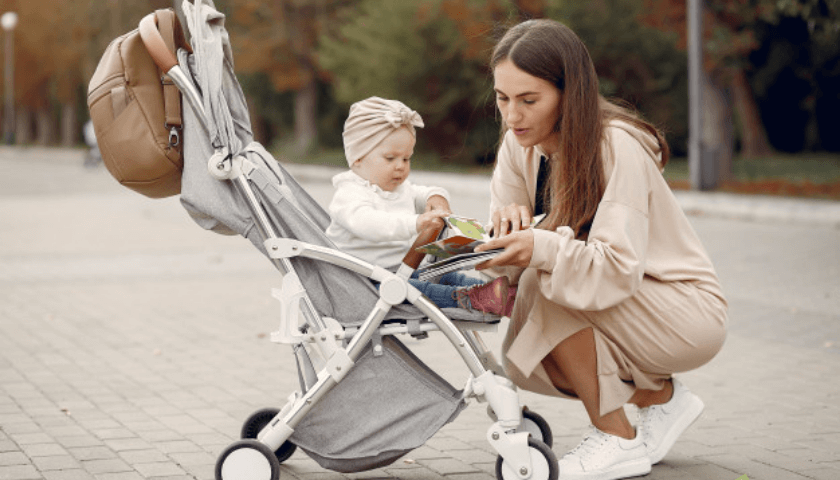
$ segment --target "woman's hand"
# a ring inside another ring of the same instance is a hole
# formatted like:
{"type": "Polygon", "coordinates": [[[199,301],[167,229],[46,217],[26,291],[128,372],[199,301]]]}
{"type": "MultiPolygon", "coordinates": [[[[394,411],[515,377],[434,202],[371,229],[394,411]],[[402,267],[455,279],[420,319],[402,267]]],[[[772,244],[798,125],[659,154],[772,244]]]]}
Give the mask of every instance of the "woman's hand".
{"type": "Polygon", "coordinates": [[[449,211],[434,209],[436,210],[431,210],[419,215],[416,222],[417,233],[419,233],[431,227],[439,228],[443,228],[443,219],[451,214],[449,211]]]}
{"type": "Polygon", "coordinates": [[[525,206],[515,204],[511,204],[493,212],[490,227],[491,235],[498,238],[506,236],[507,234],[527,229],[530,225],[532,218],[529,208],[525,206]]]}
{"type": "Polygon", "coordinates": [[[505,249],[500,254],[476,266],[477,270],[495,267],[506,266],[528,267],[530,263],[534,248],[534,238],[533,229],[528,229],[512,232],[502,237],[493,239],[477,247],[475,251],[480,252],[497,249],[505,249]]]}

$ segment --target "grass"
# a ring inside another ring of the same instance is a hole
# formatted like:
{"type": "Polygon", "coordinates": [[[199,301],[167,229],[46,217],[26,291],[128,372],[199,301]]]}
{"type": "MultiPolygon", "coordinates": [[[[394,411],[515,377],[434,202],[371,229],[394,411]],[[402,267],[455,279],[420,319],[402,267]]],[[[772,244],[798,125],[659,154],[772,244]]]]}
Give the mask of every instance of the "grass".
{"type": "MultiPolygon", "coordinates": [[[[739,181],[760,181],[776,179],[783,179],[793,182],[811,182],[817,184],[831,183],[840,181],[840,154],[816,153],[812,154],[780,154],[768,157],[752,159],[736,158],[733,164],[733,170],[734,178],[739,181]]],[[[664,174],[667,180],[688,180],[689,176],[688,167],[688,162],[686,158],[674,158],[669,163],[664,174]]]]}
{"type": "MultiPolygon", "coordinates": [[[[822,153],[804,153],[800,154],[778,154],[761,158],[749,159],[736,157],[733,163],[733,178],[720,186],[720,190],[739,193],[796,196],[840,200],[840,154],[822,153]]],[[[666,167],[664,175],[674,189],[686,189],[690,187],[688,163],[686,158],[673,158],[666,167]]]]}

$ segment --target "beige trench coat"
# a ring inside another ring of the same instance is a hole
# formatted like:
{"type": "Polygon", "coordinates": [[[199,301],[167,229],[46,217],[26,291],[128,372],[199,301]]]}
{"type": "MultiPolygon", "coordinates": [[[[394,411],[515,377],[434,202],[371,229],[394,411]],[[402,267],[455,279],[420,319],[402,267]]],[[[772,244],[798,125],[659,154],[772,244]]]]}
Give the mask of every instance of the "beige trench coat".
{"type": "MultiPolygon", "coordinates": [[[[623,406],[638,388],[659,390],[672,374],[694,369],[711,360],[724,344],[727,306],[711,261],[690,224],[662,176],[658,143],[652,136],[622,122],[614,122],[608,127],[604,148],[606,188],[586,241],[576,240],[570,227],[560,227],[556,231],[534,230],[534,252],[528,269],[499,269],[520,284],[503,349],[503,364],[509,377],[521,388],[549,395],[563,396],[548,376],[541,362],[560,342],[586,327],[594,328],[602,415],[623,406]]],[[[513,203],[534,208],[537,174],[542,153],[538,147],[522,148],[509,131],[503,141],[491,184],[491,211],[513,203]]]]}

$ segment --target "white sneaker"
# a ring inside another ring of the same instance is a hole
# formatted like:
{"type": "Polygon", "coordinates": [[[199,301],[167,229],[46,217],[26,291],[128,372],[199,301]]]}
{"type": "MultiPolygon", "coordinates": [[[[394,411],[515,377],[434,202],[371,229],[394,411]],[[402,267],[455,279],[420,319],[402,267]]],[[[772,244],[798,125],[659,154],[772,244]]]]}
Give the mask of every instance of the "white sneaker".
{"type": "Polygon", "coordinates": [[[704,408],[702,400],[691,392],[676,379],[672,379],[673,383],[673,396],[667,403],[639,409],[638,420],[638,427],[645,444],[652,465],[662,460],[682,433],[699,418],[704,408]]]}
{"type": "Polygon", "coordinates": [[[582,441],[579,445],[562,457],[559,461],[559,473],[558,478],[564,480],[612,480],[644,475],[651,471],[651,466],[642,437],[637,433],[636,438],[630,440],[603,432],[591,425],[591,431],[582,441]]]}

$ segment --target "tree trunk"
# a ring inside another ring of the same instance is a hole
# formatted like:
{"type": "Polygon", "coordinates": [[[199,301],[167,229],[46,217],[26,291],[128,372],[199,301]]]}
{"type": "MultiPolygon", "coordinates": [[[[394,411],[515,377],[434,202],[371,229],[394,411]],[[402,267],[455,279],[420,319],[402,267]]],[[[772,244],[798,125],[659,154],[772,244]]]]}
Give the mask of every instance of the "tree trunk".
{"type": "Polygon", "coordinates": [[[734,101],[734,107],[740,121],[741,131],[741,155],[745,158],[754,158],[772,154],[773,150],[770,146],[764,126],[759,113],[754,94],[743,69],[738,69],[731,82],[734,101]]]}
{"type": "Polygon", "coordinates": [[[46,146],[54,143],[55,135],[53,121],[50,109],[48,108],[41,108],[36,111],[36,139],[35,143],[40,146],[46,146]]]}
{"type": "Polygon", "coordinates": [[[18,105],[15,117],[15,143],[21,145],[26,145],[31,143],[32,139],[32,114],[30,108],[22,105],[18,105]]]}
{"type": "Polygon", "coordinates": [[[252,133],[254,140],[262,144],[267,147],[270,147],[272,140],[270,129],[263,115],[258,103],[254,101],[250,96],[246,96],[246,101],[249,113],[252,133]]]}
{"type": "Polygon", "coordinates": [[[703,106],[702,147],[703,157],[701,161],[714,163],[714,170],[718,185],[733,178],[732,162],[734,150],[734,142],[731,109],[725,90],[711,78],[708,74],[704,73],[703,86],[703,106]]]}
{"type": "Polygon", "coordinates": [[[295,124],[295,142],[297,153],[302,155],[309,151],[315,144],[317,137],[317,86],[314,73],[312,73],[309,80],[302,89],[295,92],[294,102],[295,124]]]}
{"type": "Polygon", "coordinates": [[[74,103],[66,103],[62,105],[61,128],[61,146],[68,147],[74,146],[77,142],[79,137],[79,128],[76,116],[76,109],[74,103]]]}
{"type": "Polygon", "coordinates": [[[301,2],[284,3],[284,14],[292,49],[297,60],[299,73],[302,85],[294,93],[294,133],[295,137],[294,146],[297,155],[303,155],[315,146],[317,139],[317,74],[313,59],[314,51],[314,42],[317,37],[316,24],[318,12],[314,5],[301,2]]]}

